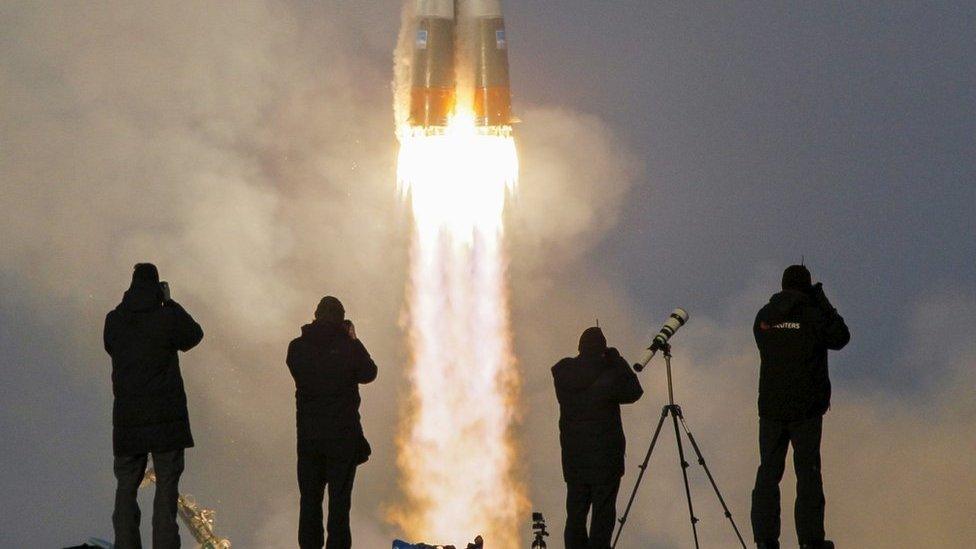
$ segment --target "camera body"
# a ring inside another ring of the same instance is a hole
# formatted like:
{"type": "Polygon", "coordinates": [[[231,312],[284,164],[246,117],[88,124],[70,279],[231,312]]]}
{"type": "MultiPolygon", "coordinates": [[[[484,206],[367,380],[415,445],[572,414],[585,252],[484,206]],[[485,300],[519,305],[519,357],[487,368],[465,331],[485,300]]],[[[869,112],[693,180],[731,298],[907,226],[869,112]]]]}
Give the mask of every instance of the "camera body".
{"type": "Polygon", "coordinates": [[[538,512],[532,512],[532,528],[535,537],[531,547],[533,548],[546,549],[547,545],[544,538],[550,535],[547,531],[545,519],[542,513],[538,512]]]}

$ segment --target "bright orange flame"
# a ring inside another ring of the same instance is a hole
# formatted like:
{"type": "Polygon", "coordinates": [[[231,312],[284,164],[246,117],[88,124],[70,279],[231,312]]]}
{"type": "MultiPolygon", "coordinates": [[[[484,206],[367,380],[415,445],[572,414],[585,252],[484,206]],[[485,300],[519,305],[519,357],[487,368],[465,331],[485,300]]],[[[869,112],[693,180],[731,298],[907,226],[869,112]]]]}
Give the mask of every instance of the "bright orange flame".
{"type": "Polygon", "coordinates": [[[411,201],[415,227],[409,295],[409,334],[413,357],[410,373],[412,388],[410,407],[400,429],[398,458],[406,500],[394,513],[394,518],[409,537],[430,542],[461,544],[481,533],[490,547],[503,548],[519,546],[518,526],[524,506],[524,490],[514,476],[515,449],[510,436],[517,395],[507,306],[502,232],[505,197],[517,182],[518,160],[510,127],[477,128],[472,115],[455,115],[443,132],[412,128],[400,132],[401,146],[398,161],[398,183],[411,201]]]}
{"type": "Polygon", "coordinates": [[[475,234],[500,233],[502,228],[502,214],[507,193],[513,189],[517,179],[518,161],[510,127],[477,127],[471,114],[458,114],[451,118],[448,126],[441,131],[412,127],[402,133],[397,173],[401,191],[410,195],[417,228],[426,239],[443,230],[460,243],[470,245],[475,234]]]}

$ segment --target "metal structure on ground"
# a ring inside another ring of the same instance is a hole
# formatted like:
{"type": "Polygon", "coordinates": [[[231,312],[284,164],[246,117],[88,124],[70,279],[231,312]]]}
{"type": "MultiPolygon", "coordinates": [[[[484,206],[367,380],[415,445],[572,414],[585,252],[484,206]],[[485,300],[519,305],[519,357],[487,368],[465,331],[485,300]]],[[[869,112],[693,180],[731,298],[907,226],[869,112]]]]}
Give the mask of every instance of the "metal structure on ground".
{"type": "MultiPolygon", "coordinates": [[[[201,507],[191,495],[180,494],[178,501],[178,510],[180,518],[191,534],[199,544],[198,549],[231,549],[231,543],[227,538],[222,538],[215,533],[215,510],[201,507]]],[[[156,477],[153,468],[148,468],[142,486],[155,483],[156,477]]]]}

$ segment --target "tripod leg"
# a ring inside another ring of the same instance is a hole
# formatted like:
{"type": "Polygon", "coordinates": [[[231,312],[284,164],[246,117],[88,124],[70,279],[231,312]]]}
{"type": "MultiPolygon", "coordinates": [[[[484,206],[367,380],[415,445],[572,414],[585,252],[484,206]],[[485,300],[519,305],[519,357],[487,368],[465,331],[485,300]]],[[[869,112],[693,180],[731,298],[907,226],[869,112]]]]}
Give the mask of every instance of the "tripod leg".
{"type": "Polygon", "coordinates": [[[679,457],[683,478],[691,524],[692,526],[696,549],[700,548],[697,532],[697,525],[698,519],[694,513],[687,472],[689,465],[685,458],[678,425],[678,421],[681,416],[680,408],[676,405],[670,405],[676,440],[679,457]]]}
{"type": "Polygon", "coordinates": [[[746,545],[740,532],[732,516],[732,514],[723,497],[708,467],[697,443],[694,437],[685,422],[683,416],[679,416],[683,428],[698,458],[698,462],[703,468],[712,486],[714,491],[724,510],[726,516],[730,522],[737,537],[740,542],[741,546],[745,549],[746,545]]]}
{"type": "Polygon", "coordinates": [[[668,405],[662,409],[662,413],[643,461],[639,467],[640,471],[630,496],[624,512],[622,516],[618,521],[620,525],[617,530],[611,549],[615,548],[620,537],[623,529],[633,505],[639,487],[646,471],[651,456],[668,413],[668,405]]]}

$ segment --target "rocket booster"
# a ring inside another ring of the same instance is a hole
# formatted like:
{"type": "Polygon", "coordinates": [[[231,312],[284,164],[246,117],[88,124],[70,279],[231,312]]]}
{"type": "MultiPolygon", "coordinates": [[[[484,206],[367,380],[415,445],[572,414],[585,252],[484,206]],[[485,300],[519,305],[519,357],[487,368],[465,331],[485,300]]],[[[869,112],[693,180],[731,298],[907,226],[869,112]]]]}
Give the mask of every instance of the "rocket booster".
{"type": "Polygon", "coordinates": [[[415,16],[416,24],[416,32],[413,48],[410,118],[411,126],[446,126],[449,115],[454,109],[456,94],[455,59],[456,21],[454,0],[417,0],[415,16]]]}
{"type": "Polygon", "coordinates": [[[490,126],[507,125],[513,122],[511,111],[511,97],[506,33],[501,8],[501,0],[469,1],[471,12],[475,20],[475,89],[474,108],[479,124],[490,126]]]}
{"type": "Polygon", "coordinates": [[[415,21],[416,33],[413,45],[413,54],[410,111],[410,125],[429,127],[445,126],[459,99],[472,104],[477,124],[483,126],[499,126],[513,124],[506,35],[500,0],[416,0],[415,21]],[[459,98],[458,80],[473,81],[473,97],[459,98]],[[466,40],[461,44],[460,36],[463,27],[466,40]],[[457,71],[469,71],[473,74],[459,75],[457,71]]]}

